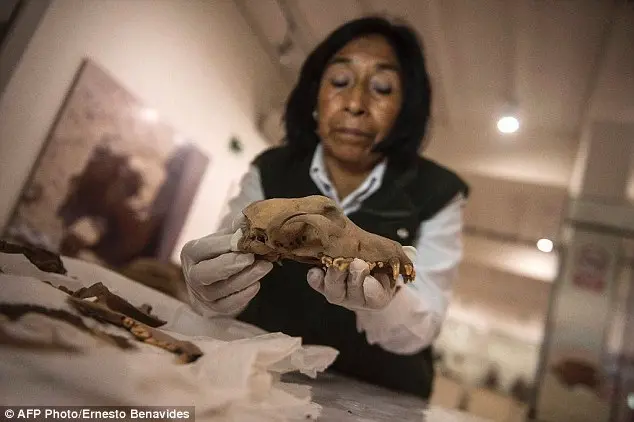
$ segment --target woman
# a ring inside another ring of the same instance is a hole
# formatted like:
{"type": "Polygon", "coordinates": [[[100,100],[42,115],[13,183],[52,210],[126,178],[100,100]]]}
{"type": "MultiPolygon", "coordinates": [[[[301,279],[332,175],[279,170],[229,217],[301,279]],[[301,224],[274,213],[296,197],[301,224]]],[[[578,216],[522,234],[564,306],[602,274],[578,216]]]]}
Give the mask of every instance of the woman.
{"type": "Polygon", "coordinates": [[[198,308],[210,314],[231,315],[265,329],[302,337],[305,344],[325,344],[341,352],[331,368],[349,376],[425,398],[430,397],[433,374],[431,344],[439,332],[447,307],[452,281],[461,256],[461,210],[469,188],[456,174],[418,155],[430,112],[430,88],[421,47],[414,32],[406,26],[393,24],[381,18],[363,18],[340,26],[309,55],[287,103],[285,119],[286,145],[263,152],[242,180],[240,193],[230,203],[231,213],[222,221],[223,230],[187,244],[182,250],[182,263],[192,299],[198,308]],[[326,271],[290,261],[276,267],[251,255],[230,252],[230,238],[240,222],[240,211],[251,202],[266,198],[307,196],[317,194],[332,197],[351,220],[363,229],[417,248],[415,282],[392,289],[384,279],[370,277],[367,264],[356,259],[344,273],[332,267],[326,271]]]}

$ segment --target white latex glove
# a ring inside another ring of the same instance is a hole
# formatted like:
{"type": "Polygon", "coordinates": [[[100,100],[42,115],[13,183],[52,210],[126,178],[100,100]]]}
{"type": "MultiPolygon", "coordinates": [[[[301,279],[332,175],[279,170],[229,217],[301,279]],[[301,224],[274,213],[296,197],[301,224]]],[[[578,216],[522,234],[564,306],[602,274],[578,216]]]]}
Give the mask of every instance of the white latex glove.
{"type": "Polygon", "coordinates": [[[222,230],[202,238],[188,242],[181,251],[181,260],[183,272],[190,295],[197,306],[203,312],[206,308],[216,314],[231,315],[237,314],[246,307],[252,298],[258,293],[260,286],[259,280],[267,274],[273,267],[272,263],[261,259],[256,260],[254,255],[235,251],[235,240],[240,237],[239,227],[245,217],[241,213],[233,223],[231,228],[222,230]]]}
{"type": "Polygon", "coordinates": [[[307,281],[312,288],[324,295],[329,302],[353,310],[377,310],[382,309],[388,305],[397,290],[397,286],[390,286],[389,276],[385,274],[378,274],[374,277],[369,275],[370,271],[367,263],[363,260],[355,259],[349,266],[348,271],[341,271],[332,265],[325,271],[320,268],[311,268],[307,274],[307,281]]]}

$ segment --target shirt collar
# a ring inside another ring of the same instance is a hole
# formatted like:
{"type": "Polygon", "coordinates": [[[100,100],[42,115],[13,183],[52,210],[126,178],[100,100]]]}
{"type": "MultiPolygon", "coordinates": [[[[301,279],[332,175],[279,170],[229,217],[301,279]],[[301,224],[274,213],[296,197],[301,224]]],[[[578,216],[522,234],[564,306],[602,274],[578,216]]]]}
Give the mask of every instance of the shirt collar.
{"type": "Polygon", "coordinates": [[[313,156],[310,168],[310,175],[314,182],[324,195],[329,197],[336,201],[344,210],[348,209],[350,212],[354,209],[358,209],[363,201],[379,189],[381,185],[387,165],[387,158],[378,163],[358,188],[345,198],[339,198],[335,188],[328,176],[324,161],[324,154],[322,145],[318,144],[313,156]]]}

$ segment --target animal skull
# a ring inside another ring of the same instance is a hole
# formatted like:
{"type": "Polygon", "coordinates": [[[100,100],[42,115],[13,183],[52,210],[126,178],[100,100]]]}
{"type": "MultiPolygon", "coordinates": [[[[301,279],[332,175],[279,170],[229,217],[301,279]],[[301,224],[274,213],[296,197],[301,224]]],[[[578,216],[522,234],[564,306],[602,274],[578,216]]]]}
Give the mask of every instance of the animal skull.
{"type": "Polygon", "coordinates": [[[252,253],[274,262],[286,259],[315,265],[334,266],[341,270],[346,270],[355,257],[368,263],[371,273],[387,273],[394,284],[400,274],[406,283],[415,279],[415,272],[412,260],[415,255],[415,249],[378,235],[367,232],[357,226],[339,209],[334,201],[324,196],[315,195],[306,197],[289,199],[279,198],[258,201],[251,204],[243,210],[245,221],[233,237],[233,250],[252,253]]]}

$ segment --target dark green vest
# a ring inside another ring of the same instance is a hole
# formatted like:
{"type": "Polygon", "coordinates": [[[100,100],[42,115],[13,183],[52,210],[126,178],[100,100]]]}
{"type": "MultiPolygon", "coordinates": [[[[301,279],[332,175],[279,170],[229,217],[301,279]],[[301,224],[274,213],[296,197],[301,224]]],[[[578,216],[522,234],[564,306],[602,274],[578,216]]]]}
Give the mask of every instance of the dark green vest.
{"type": "MultiPolygon", "coordinates": [[[[313,290],[306,281],[307,265],[285,261],[282,266],[277,266],[262,280],[260,291],[238,318],[272,332],[280,331],[291,336],[302,336],[304,344],[320,344],[336,348],[341,352],[331,369],[342,374],[394,390],[430,398],[433,373],[431,347],[412,355],[399,355],[386,351],[379,346],[368,344],[365,334],[357,332],[355,312],[330,303],[319,293],[313,290]]],[[[420,158],[415,166],[405,169],[388,165],[380,189],[364,201],[361,208],[347,217],[363,229],[397,241],[404,245],[412,245],[416,238],[420,224],[438,212],[459,192],[468,193],[468,186],[454,173],[426,159],[420,158]],[[400,228],[402,233],[409,233],[404,239],[396,235],[400,228]]],[[[253,161],[260,171],[265,198],[288,198],[322,194],[309,175],[312,153],[302,157],[294,156],[286,146],[267,150],[253,161]]]]}

